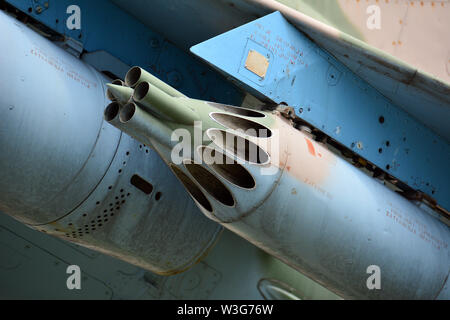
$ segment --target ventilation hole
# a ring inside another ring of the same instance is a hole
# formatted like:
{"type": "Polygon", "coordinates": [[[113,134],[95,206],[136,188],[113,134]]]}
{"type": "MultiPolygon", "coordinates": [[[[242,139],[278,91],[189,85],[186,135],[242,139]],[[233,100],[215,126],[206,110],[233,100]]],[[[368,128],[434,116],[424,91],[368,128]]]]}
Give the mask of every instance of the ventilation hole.
{"type": "Polygon", "coordinates": [[[105,224],[107,221],[108,223],[108,219],[104,219],[105,224]]]}
{"type": "Polygon", "coordinates": [[[157,192],[155,196],[155,200],[158,201],[161,199],[162,195],[162,193],[161,192],[157,192]]]}
{"type": "Polygon", "coordinates": [[[128,197],[132,194],[129,193],[127,193],[127,197],[128,197]]]}
{"type": "Polygon", "coordinates": [[[111,208],[110,211],[113,212],[114,210],[114,208],[111,208]]]}
{"type": "Polygon", "coordinates": [[[121,188],[120,193],[123,193],[124,191],[124,189],[122,189],[121,188]]]}
{"type": "Polygon", "coordinates": [[[123,200],[122,199],[121,204],[123,204],[127,201],[123,200]]]}
{"type": "Polygon", "coordinates": [[[235,202],[231,193],[225,186],[218,178],[203,167],[203,166],[186,161],[184,165],[197,182],[211,195],[217,200],[223,204],[227,206],[234,206],[235,202]]]}
{"type": "Polygon", "coordinates": [[[203,208],[209,212],[212,212],[212,207],[210,203],[204,194],[190,178],[178,168],[172,165],[170,166],[174,173],[177,177],[182,183],[190,194],[203,208]]]}
{"type": "Polygon", "coordinates": [[[379,148],[378,152],[381,154],[383,151],[383,149],[381,148],[379,148]]]}
{"type": "Polygon", "coordinates": [[[109,206],[112,207],[113,205],[113,203],[110,203],[109,206]]]}
{"type": "Polygon", "coordinates": [[[114,215],[114,213],[111,213],[110,216],[113,217],[114,215]]]}
{"type": "Polygon", "coordinates": [[[390,145],[390,141],[386,141],[386,146],[389,147],[390,145]]]}
{"type": "Polygon", "coordinates": [[[120,210],[120,207],[117,207],[116,210],[120,210]]]}
{"type": "Polygon", "coordinates": [[[108,210],[106,209],[102,212],[107,213],[108,210]]]}
{"type": "Polygon", "coordinates": [[[99,205],[101,203],[98,201],[97,200],[96,205],[99,205]]]}
{"type": "Polygon", "coordinates": [[[212,148],[206,147],[201,147],[199,151],[201,152],[202,158],[205,162],[212,169],[226,180],[233,184],[246,189],[250,189],[254,188],[256,184],[254,179],[250,173],[241,165],[234,160],[219,151],[212,148]]]}
{"type": "Polygon", "coordinates": [[[261,118],[266,116],[264,114],[253,110],[242,108],[230,105],[226,105],[218,103],[211,102],[207,102],[209,105],[217,108],[221,110],[243,116],[252,117],[257,117],[261,118]]]}
{"type": "Polygon", "coordinates": [[[83,217],[86,217],[87,215],[88,214],[83,214],[83,217]]]}
{"type": "Polygon", "coordinates": [[[127,153],[126,151],[126,155],[129,156],[130,154],[129,150],[127,153]]]}
{"type": "Polygon", "coordinates": [[[120,175],[122,173],[122,169],[119,169],[118,172],[120,175]]]}
{"type": "Polygon", "coordinates": [[[97,226],[102,227],[102,224],[101,223],[97,226]]]}
{"type": "Polygon", "coordinates": [[[114,198],[117,200],[120,198],[117,196],[114,198]]]}
{"type": "Polygon", "coordinates": [[[126,195],[121,195],[121,198],[124,198],[125,196],[126,195]]]}
{"type": "Polygon", "coordinates": [[[385,120],[383,116],[380,116],[379,119],[379,123],[382,124],[383,124],[385,120]]]}
{"type": "Polygon", "coordinates": [[[390,165],[386,165],[386,169],[389,170],[390,169],[390,165]]]}
{"type": "Polygon", "coordinates": [[[153,191],[153,185],[137,175],[133,175],[131,179],[130,178],[130,183],[137,188],[143,192],[148,195],[153,191]]]}
{"type": "Polygon", "coordinates": [[[241,131],[247,135],[254,137],[265,138],[272,136],[272,131],[259,123],[242,118],[233,115],[227,114],[218,113],[214,113],[210,116],[217,122],[228,128],[241,131]]]}
{"type": "Polygon", "coordinates": [[[108,189],[111,190],[112,188],[112,186],[109,186],[108,189]]]}
{"type": "Polygon", "coordinates": [[[207,131],[209,137],[216,145],[222,149],[225,149],[232,154],[237,156],[239,158],[254,164],[265,164],[269,161],[269,157],[267,153],[258,146],[252,142],[242,137],[236,135],[232,133],[217,129],[211,129],[207,131]]]}

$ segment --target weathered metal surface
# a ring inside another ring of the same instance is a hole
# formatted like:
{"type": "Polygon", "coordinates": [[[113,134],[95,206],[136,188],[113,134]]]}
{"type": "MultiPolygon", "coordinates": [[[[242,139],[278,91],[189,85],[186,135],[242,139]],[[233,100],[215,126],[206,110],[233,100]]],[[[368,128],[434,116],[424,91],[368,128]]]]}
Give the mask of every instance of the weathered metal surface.
{"type": "MultiPolygon", "coordinates": [[[[201,121],[201,140],[188,140],[191,152],[183,153],[181,165],[174,160],[171,130],[183,128],[194,134],[200,125],[192,120],[191,126],[184,122],[166,121],[163,116],[151,115],[135,105],[124,107],[120,112],[121,130],[133,134],[144,143],[150,142],[182,183],[205,215],[342,296],[348,298],[393,299],[449,299],[448,291],[444,290],[450,268],[449,251],[450,234],[448,226],[334,154],[307,134],[294,128],[278,111],[245,113],[245,109],[225,107],[180,97],[176,102],[193,111],[201,121]],[[367,285],[367,269],[374,264],[381,269],[382,285],[378,290],[371,290],[367,285]],[[204,151],[210,147],[236,161],[216,163],[204,156],[208,154],[217,161],[216,157],[204,151]],[[240,183],[241,174],[230,166],[237,166],[247,171],[256,182],[252,187],[240,183]],[[242,146],[232,144],[229,139],[242,139],[246,142],[242,146]],[[257,134],[261,128],[265,128],[265,135],[257,134]],[[219,135],[226,129],[229,136],[219,135]],[[252,145],[260,147],[253,150],[252,145]]],[[[139,88],[135,88],[134,99],[139,88]]]]}
{"type": "MultiPolygon", "coordinates": [[[[85,52],[86,60],[97,65],[100,71],[113,72],[116,77],[124,78],[125,74],[114,73],[123,71],[123,63],[129,67],[139,65],[144,67],[157,77],[168,83],[180,91],[193,97],[230,103],[239,104],[243,98],[240,91],[211,69],[184,51],[179,49],[160,34],[155,32],[108,0],[66,0],[50,1],[48,9],[38,14],[31,6],[32,1],[14,0],[6,0],[12,5],[57,33],[80,42],[85,52]],[[67,13],[68,6],[78,6],[81,14],[81,24],[80,29],[69,30],[66,23],[73,13],[67,13]],[[97,60],[108,59],[108,54],[119,60],[119,66],[114,70],[110,69],[110,64],[97,60]],[[95,53],[100,54],[99,58],[93,57],[95,53]]],[[[145,6],[149,7],[146,1],[145,6]]]]}
{"type": "Polygon", "coordinates": [[[295,108],[297,115],[340,143],[414,189],[419,190],[436,199],[439,204],[446,209],[450,208],[450,199],[448,195],[448,182],[450,178],[450,170],[447,165],[450,161],[450,147],[447,141],[400,108],[337,60],[316,45],[284,19],[280,13],[274,13],[193,47],[193,52],[226,74],[237,80],[248,90],[260,98],[278,103],[284,102],[295,108]],[[245,60],[250,50],[255,50],[268,57],[269,61],[268,70],[264,79],[244,68],[245,60]]]}
{"type": "Polygon", "coordinates": [[[161,274],[171,274],[183,271],[198,262],[214,244],[223,228],[200,214],[195,206],[155,152],[120,132],[103,120],[103,108],[107,104],[105,80],[99,73],[14,19],[0,12],[0,29],[4,31],[0,41],[0,47],[7,48],[0,60],[1,75],[4,79],[0,101],[0,165],[2,169],[0,184],[0,210],[41,231],[100,251],[161,274]],[[135,175],[153,186],[151,192],[143,192],[138,184],[133,184],[135,175]]]}
{"type": "Polygon", "coordinates": [[[203,261],[184,273],[172,276],[161,276],[125,262],[33,230],[0,212],[0,299],[111,299],[115,300],[136,299],[263,299],[257,288],[261,279],[276,279],[278,287],[288,283],[302,299],[337,299],[337,296],[251,244],[228,231],[224,232],[215,247],[203,261]],[[81,290],[68,290],[66,284],[68,276],[66,269],[68,265],[79,265],[81,272],[81,290]],[[235,270],[241,270],[246,273],[244,277],[235,270]]]}
{"type": "Polygon", "coordinates": [[[112,0],[121,8],[137,17],[147,25],[163,34],[169,39],[183,48],[187,48],[261,17],[277,11],[281,12],[285,18],[314,41],[399,106],[446,139],[450,141],[450,129],[445,120],[450,117],[449,98],[449,59],[447,34],[449,27],[450,19],[446,19],[450,8],[448,1],[423,1],[423,7],[419,1],[386,1],[370,0],[366,1],[330,0],[324,1],[308,0],[282,1],[266,0],[227,0],[211,1],[207,0],[181,1],[153,0],[153,6],[148,6],[145,1],[135,0],[112,0]],[[366,24],[369,17],[365,10],[372,5],[380,6],[382,23],[380,30],[368,30],[366,24]],[[287,3],[300,11],[295,10],[279,2],[287,3]],[[172,24],[175,18],[178,24],[172,24]]]}

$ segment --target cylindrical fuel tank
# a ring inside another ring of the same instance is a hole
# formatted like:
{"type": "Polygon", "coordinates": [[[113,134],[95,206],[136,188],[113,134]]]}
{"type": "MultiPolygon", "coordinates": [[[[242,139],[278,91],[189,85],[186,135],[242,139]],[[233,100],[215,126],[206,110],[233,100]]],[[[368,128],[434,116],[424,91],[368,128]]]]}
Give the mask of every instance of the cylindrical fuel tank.
{"type": "Polygon", "coordinates": [[[181,272],[201,259],[215,242],[221,231],[221,227],[203,216],[155,152],[124,134],[103,120],[103,108],[109,101],[105,95],[107,79],[91,67],[82,62],[13,18],[0,11],[0,46],[3,50],[0,59],[0,210],[29,225],[36,229],[114,256],[161,274],[170,274],[181,272]]]}

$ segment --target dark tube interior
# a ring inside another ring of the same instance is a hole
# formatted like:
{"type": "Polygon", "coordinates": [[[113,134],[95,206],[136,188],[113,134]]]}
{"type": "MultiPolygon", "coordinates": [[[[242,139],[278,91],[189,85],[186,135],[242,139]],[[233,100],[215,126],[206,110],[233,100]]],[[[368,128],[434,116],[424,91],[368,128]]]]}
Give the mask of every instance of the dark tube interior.
{"type": "Polygon", "coordinates": [[[121,122],[124,123],[128,122],[134,115],[136,111],[136,105],[133,103],[129,103],[125,105],[120,112],[120,113],[119,117],[121,122]]]}
{"type": "Polygon", "coordinates": [[[150,87],[149,83],[145,82],[142,82],[136,87],[134,91],[133,98],[136,101],[141,101],[147,94],[150,88],[150,87]]]}
{"type": "Polygon", "coordinates": [[[111,102],[106,108],[104,112],[104,116],[105,120],[109,122],[110,121],[114,119],[118,115],[120,108],[120,104],[117,102],[111,102]]]}
{"type": "Polygon", "coordinates": [[[125,84],[130,87],[134,87],[137,83],[139,80],[141,76],[141,68],[139,67],[134,67],[130,69],[126,75],[125,80],[125,84]]]}

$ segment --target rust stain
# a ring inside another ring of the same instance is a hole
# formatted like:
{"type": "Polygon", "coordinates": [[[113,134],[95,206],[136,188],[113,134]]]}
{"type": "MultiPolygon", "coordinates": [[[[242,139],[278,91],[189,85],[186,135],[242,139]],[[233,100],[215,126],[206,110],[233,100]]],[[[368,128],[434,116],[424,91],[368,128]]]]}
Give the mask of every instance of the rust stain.
{"type": "Polygon", "coordinates": [[[309,139],[305,138],[305,140],[307,144],[309,153],[313,156],[316,156],[315,149],[312,143],[309,139]]]}

